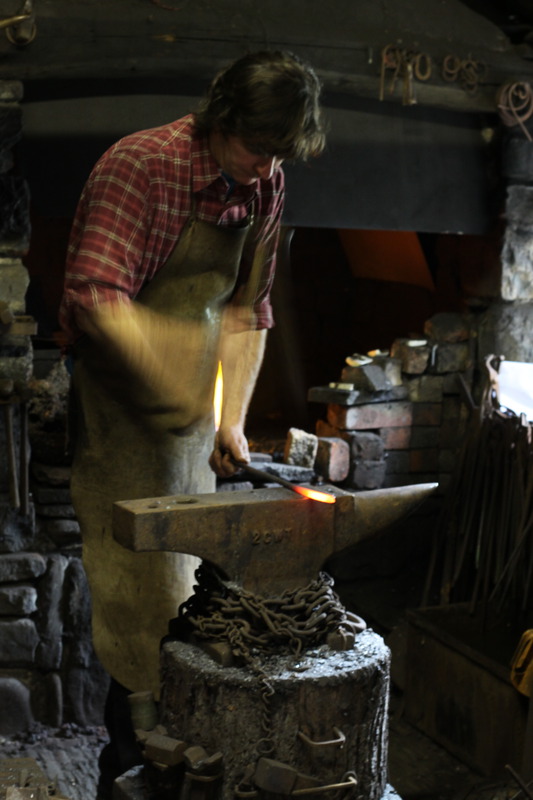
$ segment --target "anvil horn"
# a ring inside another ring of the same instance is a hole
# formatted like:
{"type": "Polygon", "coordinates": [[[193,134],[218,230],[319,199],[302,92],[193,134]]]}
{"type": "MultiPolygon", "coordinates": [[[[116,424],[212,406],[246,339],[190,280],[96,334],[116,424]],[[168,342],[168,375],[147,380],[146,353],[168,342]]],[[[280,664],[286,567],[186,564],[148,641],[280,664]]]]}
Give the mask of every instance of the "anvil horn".
{"type": "Polygon", "coordinates": [[[432,483],[353,493],[329,485],[320,488],[337,496],[335,504],[324,504],[296,496],[287,489],[270,489],[150,498],[115,503],[113,510],[113,528],[115,540],[132,551],[172,551],[192,554],[215,564],[228,579],[261,596],[277,596],[288,590],[304,586],[316,578],[325,561],[335,553],[375,535],[404,517],[435,491],[438,484],[432,483]]]}

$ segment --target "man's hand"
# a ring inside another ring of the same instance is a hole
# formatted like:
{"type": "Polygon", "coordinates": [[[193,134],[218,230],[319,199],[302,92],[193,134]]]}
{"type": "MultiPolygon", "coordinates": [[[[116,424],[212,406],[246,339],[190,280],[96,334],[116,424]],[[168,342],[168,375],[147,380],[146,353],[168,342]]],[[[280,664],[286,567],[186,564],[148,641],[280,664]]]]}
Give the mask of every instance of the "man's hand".
{"type": "Polygon", "coordinates": [[[172,414],[172,426],[184,427],[210,413],[212,402],[210,391],[212,380],[212,364],[216,354],[208,328],[203,322],[176,318],[156,312],[138,303],[107,303],[90,310],[77,309],[76,318],[78,325],[99,346],[93,368],[99,370],[100,376],[119,401],[149,414],[153,424],[166,426],[168,421],[163,411],[172,414]]]}
{"type": "Polygon", "coordinates": [[[231,477],[239,470],[232,460],[249,462],[249,452],[247,440],[244,433],[246,415],[263,356],[266,338],[266,330],[246,330],[241,332],[233,333],[223,332],[220,348],[224,383],[222,412],[220,425],[215,441],[215,446],[209,461],[212,470],[220,477],[231,477]]]}
{"type": "Polygon", "coordinates": [[[227,429],[220,428],[216,436],[214,448],[209,460],[210,467],[218,477],[227,478],[235,474],[239,468],[234,461],[249,462],[249,452],[248,443],[243,431],[242,426],[236,425],[227,429]]]}

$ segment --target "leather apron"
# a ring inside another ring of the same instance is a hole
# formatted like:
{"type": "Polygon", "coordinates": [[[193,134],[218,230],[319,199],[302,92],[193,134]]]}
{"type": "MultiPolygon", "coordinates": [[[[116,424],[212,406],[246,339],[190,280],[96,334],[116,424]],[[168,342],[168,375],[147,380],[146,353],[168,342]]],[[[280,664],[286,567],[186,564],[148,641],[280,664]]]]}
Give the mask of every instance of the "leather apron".
{"type": "Polygon", "coordinates": [[[171,553],[132,553],[114,541],[111,528],[112,503],[119,500],[215,491],[215,476],[207,463],[214,441],[212,404],[222,311],[234,288],[249,224],[242,227],[217,226],[191,217],[169,259],[135,300],[158,313],[205,323],[205,342],[202,361],[194,378],[202,383],[209,399],[208,413],[184,427],[183,415],[168,410],[168,398],[157,397],[149,386],[144,387],[145,411],[124,402],[124,395],[135,390],[128,384],[119,393],[107,379],[114,369],[106,370],[106,355],[85,336],[76,347],[73,380],[74,401],[76,405],[76,442],[71,481],[72,499],[82,533],[84,564],[91,592],[94,649],[106,670],[130,691],[152,690],[159,697],[159,641],[168,633],[168,621],[177,615],[179,605],[191,595],[194,573],[199,561],[195,556],[171,553]]]}

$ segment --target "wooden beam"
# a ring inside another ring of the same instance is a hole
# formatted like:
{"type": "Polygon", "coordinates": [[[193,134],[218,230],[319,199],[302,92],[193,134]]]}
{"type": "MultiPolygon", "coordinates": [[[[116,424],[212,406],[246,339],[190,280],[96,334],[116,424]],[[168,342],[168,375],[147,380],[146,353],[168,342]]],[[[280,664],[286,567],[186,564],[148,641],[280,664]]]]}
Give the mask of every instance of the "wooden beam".
{"type": "MultiPolygon", "coordinates": [[[[218,69],[244,52],[268,47],[291,49],[314,64],[327,92],[354,97],[379,98],[382,93],[384,102],[404,102],[398,80],[394,91],[382,90],[381,61],[383,48],[389,44],[427,54],[433,67],[429,79],[414,81],[414,97],[419,104],[473,112],[495,111],[495,91],[504,83],[516,80],[533,80],[533,61],[522,57],[488,21],[458,3],[435,0],[367,0],[331,2],[326,9],[320,0],[305,0],[302,7],[289,8],[283,0],[239,0],[196,1],[193,5],[177,0],[34,0],[36,39],[23,48],[12,45],[0,28],[0,80],[17,80],[43,87],[45,93],[53,82],[73,82],[119,81],[133,94],[137,85],[148,81],[153,92],[160,81],[177,94],[200,94],[218,69]],[[440,72],[446,55],[485,63],[486,73],[475,93],[466,92],[456,83],[444,81],[440,72]]],[[[12,0],[13,10],[20,5],[12,0]]]]}

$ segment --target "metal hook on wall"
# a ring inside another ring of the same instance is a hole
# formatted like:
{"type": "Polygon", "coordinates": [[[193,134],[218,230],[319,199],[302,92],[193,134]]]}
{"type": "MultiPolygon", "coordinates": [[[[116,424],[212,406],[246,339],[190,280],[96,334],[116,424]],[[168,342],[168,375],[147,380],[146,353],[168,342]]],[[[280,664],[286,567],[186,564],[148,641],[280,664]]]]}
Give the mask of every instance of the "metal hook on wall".
{"type": "Polygon", "coordinates": [[[21,47],[29,44],[35,39],[36,33],[35,15],[33,9],[33,0],[24,0],[23,5],[17,15],[1,20],[0,21],[0,28],[5,29],[6,37],[11,44],[21,47]]]}

